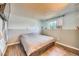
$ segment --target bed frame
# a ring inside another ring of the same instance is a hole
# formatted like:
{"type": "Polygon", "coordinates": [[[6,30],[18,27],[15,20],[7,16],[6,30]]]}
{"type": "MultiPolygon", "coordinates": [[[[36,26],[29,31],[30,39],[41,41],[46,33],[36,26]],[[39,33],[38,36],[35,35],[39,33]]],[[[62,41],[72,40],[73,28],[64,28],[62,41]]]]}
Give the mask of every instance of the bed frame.
{"type": "Polygon", "coordinates": [[[51,42],[53,43],[50,43],[45,46],[44,46],[31,54],[29,55],[32,56],[39,56],[46,51],[53,46],[54,46],[55,42],[51,42]]]}

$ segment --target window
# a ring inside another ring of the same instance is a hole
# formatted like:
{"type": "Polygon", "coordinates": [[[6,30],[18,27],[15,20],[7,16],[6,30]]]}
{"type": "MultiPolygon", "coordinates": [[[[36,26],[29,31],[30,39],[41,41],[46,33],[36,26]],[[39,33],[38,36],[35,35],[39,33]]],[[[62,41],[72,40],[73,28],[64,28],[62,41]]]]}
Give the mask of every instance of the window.
{"type": "Polygon", "coordinates": [[[43,29],[50,29],[48,30],[53,29],[51,30],[58,29],[62,29],[63,23],[63,19],[61,18],[56,19],[47,21],[46,20],[43,24],[43,29]]]}
{"type": "Polygon", "coordinates": [[[56,29],[56,25],[57,21],[51,21],[53,22],[49,22],[48,24],[51,30],[52,29],[56,29]]]}

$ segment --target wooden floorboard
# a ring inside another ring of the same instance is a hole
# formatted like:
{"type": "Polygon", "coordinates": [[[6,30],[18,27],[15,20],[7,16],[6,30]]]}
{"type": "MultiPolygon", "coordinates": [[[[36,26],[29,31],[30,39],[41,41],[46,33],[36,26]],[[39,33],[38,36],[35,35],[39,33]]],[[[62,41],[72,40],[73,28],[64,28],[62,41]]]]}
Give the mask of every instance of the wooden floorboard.
{"type": "Polygon", "coordinates": [[[57,45],[54,46],[46,51],[46,52],[41,55],[43,56],[77,56],[77,55],[64,49],[64,48],[57,45]]]}
{"type": "Polygon", "coordinates": [[[16,45],[9,46],[6,51],[5,56],[26,56],[26,54],[22,45],[20,44],[14,44],[16,45]]]}
{"type": "MultiPolygon", "coordinates": [[[[62,47],[58,46],[54,45],[56,46],[52,46],[52,48],[48,49],[46,52],[41,55],[42,56],[78,56],[75,54],[70,52],[63,49],[62,47]]],[[[24,50],[22,45],[20,44],[15,45],[9,46],[5,54],[5,56],[26,56],[26,54],[24,50]]]]}

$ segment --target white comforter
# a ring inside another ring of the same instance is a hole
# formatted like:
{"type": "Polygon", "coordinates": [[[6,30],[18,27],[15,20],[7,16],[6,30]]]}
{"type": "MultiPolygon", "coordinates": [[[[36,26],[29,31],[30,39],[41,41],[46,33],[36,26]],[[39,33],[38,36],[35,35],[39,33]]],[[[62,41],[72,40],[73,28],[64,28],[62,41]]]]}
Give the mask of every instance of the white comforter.
{"type": "Polygon", "coordinates": [[[55,39],[52,37],[47,36],[43,35],[35,34],[25,34],[27,35],[22,35],[21,39],[21,43],[22,43],[27,54],[28,55],[29,55],[35,51],[46,45],[50,43],[55,42],[55,39]]]}

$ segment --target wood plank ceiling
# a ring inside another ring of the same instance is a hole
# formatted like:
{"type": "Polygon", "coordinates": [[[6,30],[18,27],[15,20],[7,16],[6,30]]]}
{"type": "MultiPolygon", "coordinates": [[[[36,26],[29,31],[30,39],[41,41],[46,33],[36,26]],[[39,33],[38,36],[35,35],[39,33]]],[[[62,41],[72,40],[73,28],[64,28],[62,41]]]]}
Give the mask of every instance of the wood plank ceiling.
{"type": "MultiPolygon", "coordinates": [[[[19,15],[19,16],[24,16],[24,17],[33,17],[38,19],[43,19],[43,18],[46,18],[46,19],[49,18],[64,9],[68,5],[67,3],[21,3],[21,4],[20,3],[14,4],[15,7],[14,7],[14,11],[13,12],[14,12],[14,14],[19,15]],[[14,11],[15,11],[15,12],[14,11]]],[[[12,10],[13,10],[13,9],[12,10]]]]}

